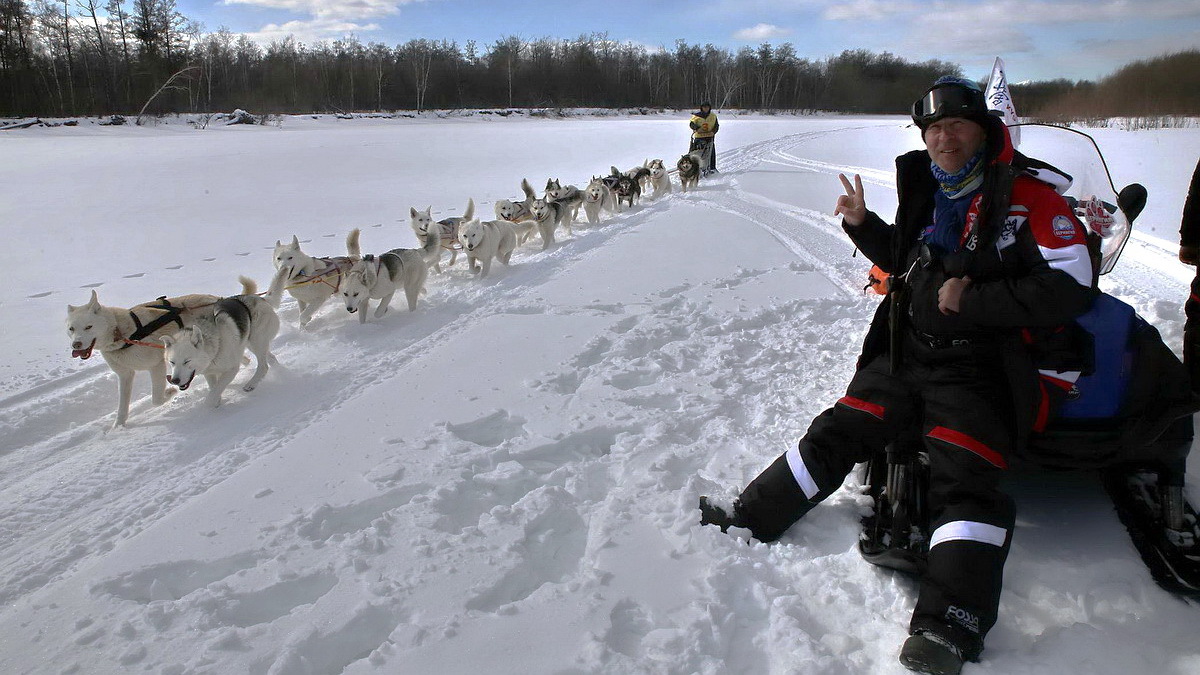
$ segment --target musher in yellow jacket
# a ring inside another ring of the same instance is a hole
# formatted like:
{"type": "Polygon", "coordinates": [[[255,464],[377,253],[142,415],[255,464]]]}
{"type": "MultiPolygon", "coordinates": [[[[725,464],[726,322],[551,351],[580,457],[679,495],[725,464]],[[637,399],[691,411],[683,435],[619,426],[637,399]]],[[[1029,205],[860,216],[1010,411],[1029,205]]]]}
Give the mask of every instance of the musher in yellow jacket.
{"type": "Polygon", "coordinates": [[[719,129],[719,123],[716,115],[712,111],[711,104],[706,102],[700,105],[698,112],[693,113],[688,126],[693,130],[689,153],[704,147],[709,147],[709,165],[707,173],[717,173],[715,143],[715,136],[719,129]]]}

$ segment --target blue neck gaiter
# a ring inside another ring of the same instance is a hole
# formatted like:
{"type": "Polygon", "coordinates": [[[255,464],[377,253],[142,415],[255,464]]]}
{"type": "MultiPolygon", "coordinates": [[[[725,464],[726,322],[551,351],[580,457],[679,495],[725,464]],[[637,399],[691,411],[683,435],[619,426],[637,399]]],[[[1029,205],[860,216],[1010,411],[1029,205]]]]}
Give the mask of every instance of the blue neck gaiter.
{"type": "Polygon", "coordinates": [[[921,239],[941,253],[950,253],[958,250],[961,244],[966,215],[975,197],[981,191],[984,173],[986,148],[982,148],[961,170],[953,174],[949,174],[931,162],[931,170],[940,187],[935,193],[935,205],[933,223],[924,230],[921,239]]]}

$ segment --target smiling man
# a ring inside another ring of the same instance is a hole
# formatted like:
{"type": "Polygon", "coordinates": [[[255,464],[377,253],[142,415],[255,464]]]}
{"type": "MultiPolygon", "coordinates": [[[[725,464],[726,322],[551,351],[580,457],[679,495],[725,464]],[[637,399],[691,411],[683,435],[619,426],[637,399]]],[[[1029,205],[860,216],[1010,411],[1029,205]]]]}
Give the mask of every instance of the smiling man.
{"type": "Polygon", "coordinates": [[[847,394],[814,420],[796,448],[783,454],[744,489],[730,511],[701,500],[702,523],[748,528],[759,541],[772,541],[840,486],[855,464],[876,456],[900,436],[917,432],[929,459],[930,485],[927,496],[931,518],[927,567],[899,661],[912,670],[942,675],[958,674],[964,662],[978,660],[987,632],[996,623],[1003,573],[1015,519],[1015,505],[997,486],[1012,454],[1046,419],[1080,373],[1072,319],[1087,311],[1095,295],[1095,274],[1083,227],[1051,185],[1023,170],[1036,167],[1042,177],[1053,168],[1015,153],[1005,125],[987,110],[982,92],[972,81],[943,77],[913,104],[912,117],[927,147],[896,158],[899,205],[894,226],[866,208],[861,178],[841,178],[845,191],[836,204],[846,232],[863,253],[892,278],[891,292],[875,314],[847,394]]]}

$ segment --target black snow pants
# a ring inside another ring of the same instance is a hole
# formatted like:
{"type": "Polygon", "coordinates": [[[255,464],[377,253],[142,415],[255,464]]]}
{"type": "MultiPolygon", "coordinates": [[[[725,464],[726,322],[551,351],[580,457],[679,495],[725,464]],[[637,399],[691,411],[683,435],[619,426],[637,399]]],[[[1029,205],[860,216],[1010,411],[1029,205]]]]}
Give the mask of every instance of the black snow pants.
{"type": "Polygon", "coordinates": [[[928,563],[909,631],[929,630],[957,644],[968,659],[977,660],[987,631],[996,623],[1004,567],[1016,515],[1012,499],[996,487],[1014,444],[1012,404],[1008,385],[1000,366],[1002,359],[995,344],[934,348],[909,335],[900,372],[892,375],[887,355],[880,356],[855,373],[845,396],[815,419],[796,449],[787,451],[745,488],[739,499],[739,510],[757,539],[771,541],[839,487],[856,463],[866,461],[898,436],[919,429],[930,458],[931,476],[929,502],[932,518],[928,563]]]}
{"type": "Polygon", "coordinates": [[[1188,371],[1193,391],[1200,393],[1200,267],[1197,267],[1197,273],[1191,284],[1190,294],[1184,305],[1186,318],[1184,327],[1183,348],[1183,361],[1188,371]]]}

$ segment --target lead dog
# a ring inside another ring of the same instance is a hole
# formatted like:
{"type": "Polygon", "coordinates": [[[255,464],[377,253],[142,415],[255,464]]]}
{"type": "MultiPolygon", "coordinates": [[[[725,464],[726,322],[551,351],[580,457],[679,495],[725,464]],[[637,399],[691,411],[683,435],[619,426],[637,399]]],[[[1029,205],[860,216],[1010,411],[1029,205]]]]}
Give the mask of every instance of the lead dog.
{"type": "Polygon", "coordinates": [[[86,361],[97,348],[118,379],[118,404],[113,428],[125,425],[128,415],[133,381],[136,371],[149,371],[153,405],[161,405],[175,390],[167,390],[166,367],[162,351],[154,340],[175,329],[190,327],[201,317],[211,315],[219,297],[205,294],[194,294],[171,298],[163,298],[127,309],[102,306],[94,289],[87,305],[67,307],[67,331],[72,343],[72,356],[86,361]]]}
{"type": "Polygon", "coordinates": [[[652,197],[656,199],[672,193],[672,186],[668,172],[662,159],[652,159],[646,165],[650,173],[650,184],[653,189],[653,193],[652,197]]]}
{"type": "Polygon", "coordinates": [[[208,382],[207,404],[214,408],[220,405],[223,392],[239,372],[247,348],[256,356],[256,372],[243,387],[243,391],[252,391],[269,371],[269,364],[278,362],[270,350],[270,344],[279,331],[280,321],[270,300],[258,296],[255,281],[240,276],[243,289],[242,294],[217,300],[213,314],[200,318],[188,328],[160,339],[165,348],[163,357],[170,370],[167,380],[181,391],[187,390],[197,374],[202,374],[208,382]]]}
{"type": "MultiPolygon", "coordinates": [[[[359,231],[357,227],[349,233],[346,240],[348,256],[318,258],[307,255],[302,250],[295,234],[291,243],[283,244],[277,240],[274,250],[273,261],[278,271],[276,278],[272,283],[272,289],[284,288],[296,299],[299,306],[299,323],[302,328],[310,322],[314,314],[329,298],[340,290],[344,276],[361,256],[359,245],[359,231]]],[[[274,304],[278,307],[277,295],[274,304]]]]}
{"type": "Polygon", "coordinates": [[[594,225],[599,222],[601,213],[604,209],[612,212],[616,211],[615,197],[611,189],[601,177],[593,176],[583,193],[584,197],[583,208],[589,223],[594,225]]]}
{"type": "MultiPolygon", "coordinates": [[[[462,223],[473,220],[475,207],[473,199],[469,199],[467,207],[462,217],[452,217],[437,221],[436,225],[441,238],[440,249],[435,249],[426,262],[439,273],[443,272],[440,263],[442,248],[451,252],[450,266],[454,265],[461,247],[458,241],[458,233],[462,223]]],[[[419,240],[424,241],[426,235],[434,223],[431,214],[431,206],[422,212],[410,206],[410,224],[419,240]]]]}
{"type": "Polygon", "coordinates": [[[517,235],[513,224],[503,220],[481,222],[477,220],[466,224],[460,233],[460,239],[468,258],[468,265],[473,273],[479,272],[481,279],[486,278],[490,270],[492,259],[497,259],[505,265],[509,265],[511,256],[517,245],[517,235]]]}
{"type": "Polygon", "coordinates": [[[698,184],[701,172],[701,164],[700,157],[698,152],[693,152],[681,156],[677,163],[677,168],[682,190],[685,194],[688,190],[689,185],[694,189],[698,184]]]}
{"type": "Polygon", "coordinates": [[[410,311],[414,311],[428,275],[427,257],[441,245],[439,232],[426,233],[425,244],[422,249],[393,249],[378,256],[365,256],[354,264],[344,279],[341,292],[348,312],[359,313],[360,324],[366,322],[366,312],[370,299],[380,299],[373,316],[380,318],[387,312],[391,300],[396,291],[403,289],[410,311]]]}

